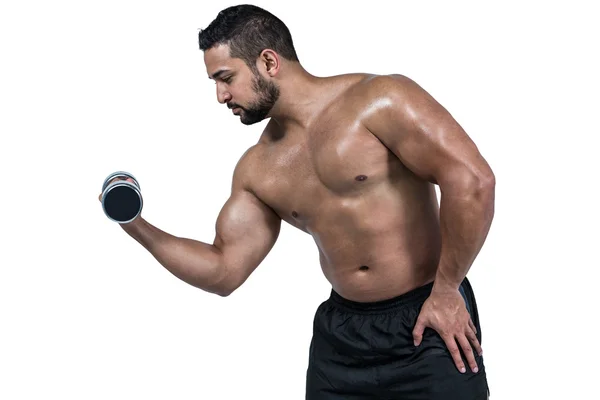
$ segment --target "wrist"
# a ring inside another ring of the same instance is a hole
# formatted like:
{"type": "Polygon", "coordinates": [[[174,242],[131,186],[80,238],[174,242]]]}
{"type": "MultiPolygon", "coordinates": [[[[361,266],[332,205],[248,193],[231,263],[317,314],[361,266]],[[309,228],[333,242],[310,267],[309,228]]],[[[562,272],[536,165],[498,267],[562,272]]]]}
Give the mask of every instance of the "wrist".
{"type": "Polygon", "coordinates": [[[433,283],[432,292],[439,293],[455,292],[459,290],[460,285],[462,281],[457,281],[454,279],[449,279],[439,274],[437,274],[433,283]]]}
{"type": "Polygon", "coordinates": [[[143,221],[141,216],[139,216],[132,221],[128,223],[122,224],[120,224],[121,228],[128,233],[133,232],[139,229],[143,223],[145,221],[143,221]]]}

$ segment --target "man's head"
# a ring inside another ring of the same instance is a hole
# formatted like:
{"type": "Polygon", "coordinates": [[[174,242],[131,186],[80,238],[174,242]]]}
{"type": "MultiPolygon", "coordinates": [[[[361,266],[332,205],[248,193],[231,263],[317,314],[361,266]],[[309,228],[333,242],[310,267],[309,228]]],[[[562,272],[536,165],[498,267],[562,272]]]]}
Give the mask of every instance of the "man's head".
{"type": "Polygon", "coordinates": [[[277,73],[283,59],[293,62],[298,62],[290,32],[284,23],[268,11],[252,5],[239,5],[223,9],[206,29],[199,31],[199,47],[204,53],[204,59],[209,76],[214,79],[217,85],[217,95],[219,102],[227,104],[230,109],[238,108],[242,123],[249,125],[264,120],[279,97],[279,87],[273,78],[277,73]]]}

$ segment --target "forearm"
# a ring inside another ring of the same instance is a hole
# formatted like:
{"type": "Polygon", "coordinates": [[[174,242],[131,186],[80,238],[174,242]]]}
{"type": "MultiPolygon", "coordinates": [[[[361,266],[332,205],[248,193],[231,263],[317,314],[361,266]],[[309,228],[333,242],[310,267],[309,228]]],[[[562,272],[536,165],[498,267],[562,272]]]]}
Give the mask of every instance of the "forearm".
{"type": "Polygon", "coordinates": [[[468,187],[456,185],[451,185],[447,188],[441,188],[440,214],[441,240],[442,244],[440,259],[434,284],[434,290],[458,289],[479,252],[483,246],[491,225],[494,213],[495,187],[493,180],[488,181],[468,187]]]}
{"type": "Polygon", "coordinates": [[[185,238],[176,237],[157,228],[139,216],[137,219],[130,223],[121,225],[124,231],[132,237],[152,254],[158,262],[176,277],[193,286],[208,292],[224,295],[226,291],[224,281],[225,275],[222,253],[213,245],[185,238]]]}

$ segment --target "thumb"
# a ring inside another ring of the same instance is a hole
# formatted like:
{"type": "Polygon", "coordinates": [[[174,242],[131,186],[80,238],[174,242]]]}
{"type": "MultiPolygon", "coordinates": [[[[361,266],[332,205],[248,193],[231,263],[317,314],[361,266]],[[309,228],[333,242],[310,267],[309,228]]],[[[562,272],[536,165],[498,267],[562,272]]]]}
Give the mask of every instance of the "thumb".
{"type": "Polygon", "coordinates": [[[425,327],[425,323],[422,318],[418,318],[412,333],[414,341],[414,346],[419,346],[421,342],[423,334],[425,327]]]}

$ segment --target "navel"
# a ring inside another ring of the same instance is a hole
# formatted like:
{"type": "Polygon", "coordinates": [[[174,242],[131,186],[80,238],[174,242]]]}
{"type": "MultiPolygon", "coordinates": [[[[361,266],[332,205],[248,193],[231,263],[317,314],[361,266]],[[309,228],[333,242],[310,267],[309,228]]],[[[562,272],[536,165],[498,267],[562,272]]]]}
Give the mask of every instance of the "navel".
{"type": "Polygon", "coordinates": [[[361,271],[365,271],[369,270],[369,267],[364,265],[359,268],[361,271]]]}
{"type": "Polygon", "coordinates": [[[293,218],[297,218],[298,217],[298,213],[296,211],[292,211],[291,215],[292,215],[293,218]]]}
{"type": "Polygon", "coordinates": [[[359,175],[355,177],[355,180],[358,181],[364,181],[368,178],[367,177],[366,175],[359,175]]]}

